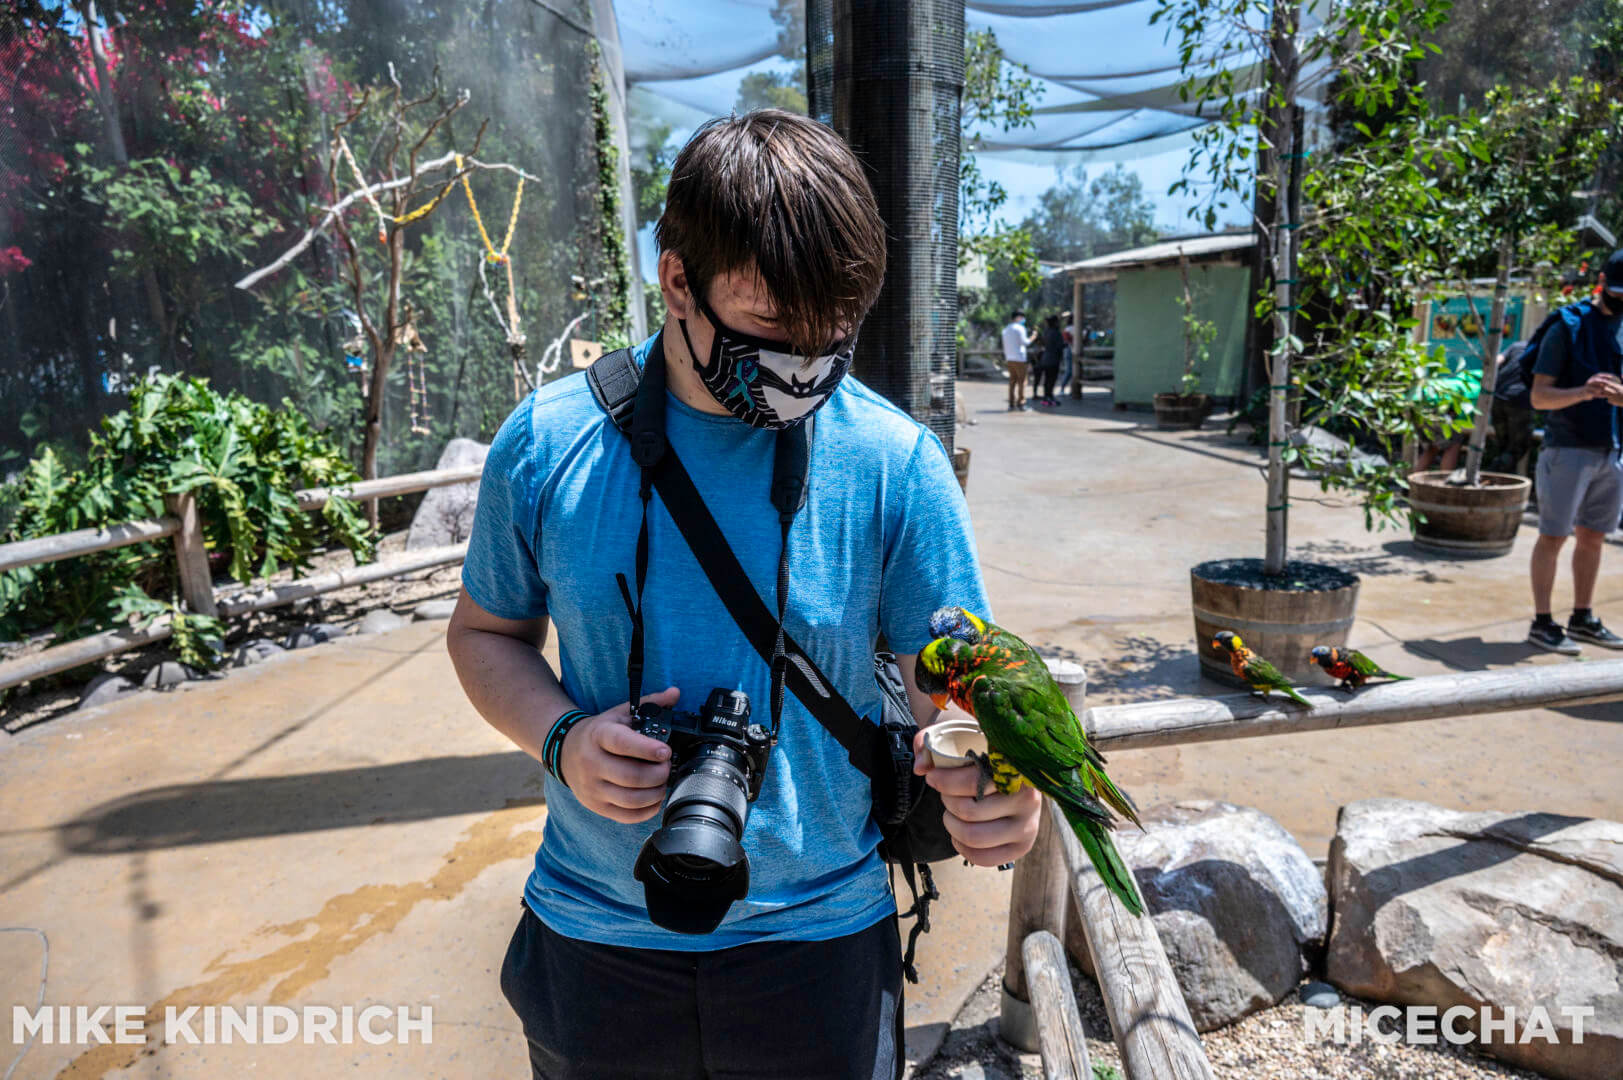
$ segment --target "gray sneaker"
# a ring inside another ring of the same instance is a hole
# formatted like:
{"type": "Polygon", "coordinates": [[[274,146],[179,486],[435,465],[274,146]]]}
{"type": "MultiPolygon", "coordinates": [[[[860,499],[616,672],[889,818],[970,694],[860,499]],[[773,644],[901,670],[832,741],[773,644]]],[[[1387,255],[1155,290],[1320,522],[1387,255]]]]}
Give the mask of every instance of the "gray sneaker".
{"type": "Polygon", "coordinates": [[[1582,649],[1558,624],[1542,624],[1536,621],[1531,625],[1526,641],[1541,649],[1566,655],[1579,655],[1582,649]]]}
{"type": "Polygon", "coordinates": [[[1623,638],[1606,628],[1598,617],[1591,616],[1587,621],[1577,621],[1569,620],[1566,630],[1567,635],[1575,639],[1610,649],[1623,649],[1623,638]]]}

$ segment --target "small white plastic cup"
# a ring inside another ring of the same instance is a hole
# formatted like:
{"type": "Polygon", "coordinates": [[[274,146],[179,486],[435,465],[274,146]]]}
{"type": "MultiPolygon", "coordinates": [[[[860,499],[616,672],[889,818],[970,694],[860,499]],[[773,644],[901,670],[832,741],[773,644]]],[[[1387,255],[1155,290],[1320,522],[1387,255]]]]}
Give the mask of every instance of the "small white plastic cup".
{"type": "Polygon", "coordinates": [[[973,764],[968,754],[971,750],[984,756],[988,751],[988,744],[978,725],[970,718],[950,718],[939,721],[925,729],[925,749],[934,768],[951,768],[973,764]]]}

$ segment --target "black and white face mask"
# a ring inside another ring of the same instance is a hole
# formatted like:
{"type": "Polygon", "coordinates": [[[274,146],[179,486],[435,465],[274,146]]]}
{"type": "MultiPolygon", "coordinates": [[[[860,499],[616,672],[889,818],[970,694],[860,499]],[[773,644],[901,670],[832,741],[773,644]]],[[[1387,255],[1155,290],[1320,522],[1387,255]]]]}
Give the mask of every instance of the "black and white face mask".
{"type": "Polygon", "coordinates": [[[828,400],[851,366],[856,339],[855,331],[833,346],[833,351],[813,357],[786,351],[784,343],[768,341],[725,327],[702,298],[695,297],[699,310],[713,326],[714,338],[708,359],[701,360],[693,348],[684,319],[678,323],[699,376],[712,396],[733,416],[757,428],[780,430],[805,421],[828,400]]]}

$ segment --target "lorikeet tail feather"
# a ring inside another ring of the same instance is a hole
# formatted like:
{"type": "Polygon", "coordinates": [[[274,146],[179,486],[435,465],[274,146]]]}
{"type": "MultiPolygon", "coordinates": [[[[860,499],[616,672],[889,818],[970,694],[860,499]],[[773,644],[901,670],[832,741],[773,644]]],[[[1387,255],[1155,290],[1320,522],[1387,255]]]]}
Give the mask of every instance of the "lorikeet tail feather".
{"type": "Polygon", "coordinates": [[[1294,688],[1287,686],[1275,688],[1285,694],[1293,700],[1303,705],[1311,708],[1313,704],[1294,689],[1294,688]]]}
{"type": "Polygon", "coordinates": [[[1107,830],[1085,817],[1076,813],[1062,801],[1060,806],[1086,854],[1110,891],[1133,916],[1143,915],[1144,906],[1131,872],[1122,859],[1107,830]]]}
{"type": "Polygon", "coordinates": [[[1379,670],[1378,675],[1383,678],[1395,681],[1410,681],[1413,677],[1399,675],[1383,670],[1379,670]]]}
{"type": "Polygon", "coordinates": [[[1090,762],[1082,764],[1081,771],[1085,782],[1097,795],[1100,800],[1119,814],[1143,829],[1136,808],[1131,798],[1114,784],[1102,769],[1094,767],[1090,762]]]}

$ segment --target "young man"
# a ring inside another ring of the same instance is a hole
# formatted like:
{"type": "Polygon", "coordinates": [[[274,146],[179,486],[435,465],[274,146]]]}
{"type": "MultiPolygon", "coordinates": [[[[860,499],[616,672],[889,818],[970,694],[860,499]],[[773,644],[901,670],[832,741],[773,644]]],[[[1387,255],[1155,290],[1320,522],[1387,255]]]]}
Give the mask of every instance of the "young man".
{"type": "Polygon", "coordinates": [[[1025,409],[1025,390],[1028,371],[1027,348],[1032,339],[1025,328],[1025,312],[1018,310],[1011,312],[1010,321],[1003,329],[1001,339],[1009,376],[1009,395],[1008,406],[1011,411],[1025,409]]]}
{"type": "MultiPolygon", "coordinates": [[[[784,696],[781,729],[740,841],[749,861],[748,891],[711,934],[677,934],[652,923],[633,867],[643,842],[657,829],[671,764],[668,747],[629,728],[627,663],[632,625],[616,574],[634,580],[644,506],[628,440],[599,408],[582,374],[553,382],[526,399],[502,427],[488,457],[448,647],[466,693],[487,721],[548,767],[546,828],[501,975],[502,989],[523,1023],[535,1078],[900,1077],[902,1068],[901,947],[866,776],[792,691],[784,696]],[[561,669],[553,672],[539,650],[551,626],[558,631],[561,669]],[[555,723],[564,724],[560,754],[547,745],[555,723]]],[[[831,130],[793,113],[766,110],[706,124],[676,159],[658,232],[660,285],[669,313],[662,331],[633,350],[640,364],[666,366],[666,437],[761,599],[775,611],[782,531],[769,495],[778,430],[811,420],[810,492],[787,537],[790,571],[784,628],[862,717],[881,715],[871,652],[880,633],[898,656],[921,724],[936,712],[912,684],[913,655],[929,641],[928,616],[940,604],[987,608],[968,513],[943,447],[934,435],[846,373],[858,327],[883,282],[885,230],[859,162],[831,130]]],[[[759,723],[770,716],[770,671],[716,594],[656,492],[648,509],[643,653],[648,700],[697,712],[713,687],[744,691],[759,723]]],[[[929,770],[960,854],[991,867],[1026,853],[1035,837],[1039,800],[1024,793],[973,800],[974,769],[929,770]]]]}
{"type": "Polygon", "coordinates": [[[1527,641],[1543,649],[1571,655],[1581,652],[1579,641],[1614,649],[1623,648],[1623,638],[1606,628],[1591,610],[1606,535],[1618,526],[1623,500],[1623,467],[1620,463],[1619,409],[1623,407],[1623,249],[1619,249],[1606,260],[1595,299],[1568,305],[1540,341],[1531,394],[1532,408],[1547,411],[1545,437],[1536,468],[1540,535],[1532,552],[1531,571],[1535,616],[1527,641]],[[1564,630],[1552,617],[1552,595],[1561,547],[1576,533],[1573,557],[1574,609],[1564,630]]]}

